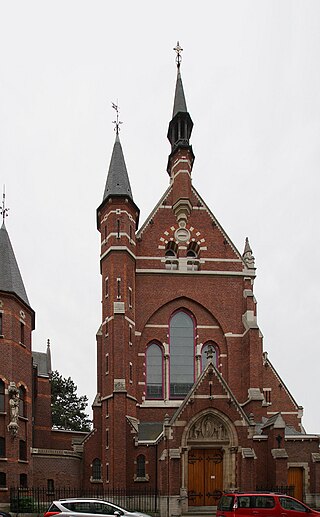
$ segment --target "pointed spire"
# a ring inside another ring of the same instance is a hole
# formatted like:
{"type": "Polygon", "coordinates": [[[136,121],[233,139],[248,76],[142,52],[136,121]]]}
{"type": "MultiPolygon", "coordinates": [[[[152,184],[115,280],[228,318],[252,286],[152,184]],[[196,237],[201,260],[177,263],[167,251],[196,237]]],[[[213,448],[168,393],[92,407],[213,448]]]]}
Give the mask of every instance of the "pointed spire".
{"type": "Polygon", "coordinates": [[[180,70],[178,67],[177,76],[175,93],[172,117],[173,119],[178,112],[187,113],[187,108],[184,91],[182,81],[180,70]]]}
{"type": "Polygon", "coordinates": [[[127,197],[133,201],[132,193],[128,175],[118,131],[117,131],[109,168],[105,189],[103,199],[103,201],[110,197],[116,196],[127,197]]]}
{"type": "Polygon", "coordinates": [[[51,358],[50,340],[48,338],[47,340],[47,349],[46,354],[47,370],[50,375],[52,373],[51,358]]]}
{"type": "Polygon", "coordinates": [[[255,269],[255,259],[253,255],[252,254],[252,250],[250,246],[248,237],[246,237],[244,251],[242,256],[249,270],[250,269],[255,269]]]}
{"type": "Polygon", "coordinates": [[[16,294],[20,299],[30,307],[29,301],[26,292],[20,272],[9,237],[4,222],[3,223],[0,232],[0,290],[16,294]]]}
{"type": "Polygon", "coordinates": [[[174,49],[177,53],[176,63],[177,61],[177,75],[172,118],[169,124],[167,136],[171,144],[171,154],[169,158],[167,171],[170,175],[170,160],[173,153],[179,148],[188,149],[191,153],[192,163],[194,159],[192,148],[189,142],[193,126],[192,120],[188,111],[183,86],[180,68],[181,62],[181,54],[182,50],[178,41],[177,45],[174,49]]]}

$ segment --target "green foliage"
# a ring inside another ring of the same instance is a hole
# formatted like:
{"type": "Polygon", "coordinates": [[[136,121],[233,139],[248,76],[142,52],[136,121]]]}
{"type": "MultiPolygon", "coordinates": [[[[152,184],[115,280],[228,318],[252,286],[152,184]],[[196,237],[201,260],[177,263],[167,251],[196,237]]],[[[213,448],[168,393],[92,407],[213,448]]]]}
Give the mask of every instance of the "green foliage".
{"type": "Polygon", "coordinates": [[[91,422],[85,411],[88,404],[88,400],[86,396],[77,396],[77,387],[70,377],[64,379],[56,369],[51,375],[51,397],[52,423],[53,427],[60,429],[79,431],[90,431],[91,427],[91,422]]]}

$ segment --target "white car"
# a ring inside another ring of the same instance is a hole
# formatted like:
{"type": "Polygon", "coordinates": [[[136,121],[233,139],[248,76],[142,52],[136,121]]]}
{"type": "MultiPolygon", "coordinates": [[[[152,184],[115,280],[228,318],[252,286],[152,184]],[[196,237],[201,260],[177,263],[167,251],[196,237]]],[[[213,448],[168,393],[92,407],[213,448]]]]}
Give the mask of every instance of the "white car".
{"type": "Polygon", "coordinates": [[[113,503],[98,499],[71,498],[69,499],[62,499],[54,501],[52,503],[44,514],[44,517],[51,517],[55,516],[64,517],[97,517],[97,515],[108,515],[130,517],[150,517],[149,515],[135,511],[129,511],[113,503]]]}

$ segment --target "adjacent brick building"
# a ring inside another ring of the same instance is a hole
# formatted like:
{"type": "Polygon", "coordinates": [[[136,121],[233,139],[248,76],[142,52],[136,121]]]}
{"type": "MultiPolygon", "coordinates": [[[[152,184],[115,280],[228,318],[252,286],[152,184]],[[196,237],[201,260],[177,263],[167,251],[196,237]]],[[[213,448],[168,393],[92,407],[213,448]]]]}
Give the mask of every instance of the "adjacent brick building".
{"type": "MultiPolygon", "coordinates": [[[[179,515],[192,507],[214,506],[222,490],[267,488],[294,484],[296,496],[311,499],[320,489],[319,436],[306,434],[301,423],[302,409],[296,402],[264,352],[261,333],[258,326],[254,293],[255,265],[248,239],[241,254],[192,184],[193,151],[190,142],[193,123],[187,109],[178,60],[178,69],[173,112],[168,131],[171,148],[167,167],[169,186],[146,221],[139,228],[139,210],[134,201],[118,132],[118,127],[102,202],[97,211],[97,225],[101,235],[102,321],[97,337],[97,393],[93,405],[93,431],[84,437],[50,430],[50,349],[44,354],[31,353],[31,332],[34,327],[34,313],[28,301],[17,265],[13,268],[16,283],[9,283],[3,260],[0,266],[0,352],[2,358],[0,368],[0,498],[11,484],[38,484],[78,486],[85,490],[95,486],[136,488],[146,486],[160,494],[163,512],[179,515]],[[20,409],[18,417],[10,408],[16,392],[20,395],[20,409]]],[[[15,259],[4,225],[0,234],[0,254],[11,267],[15,259]]]]}

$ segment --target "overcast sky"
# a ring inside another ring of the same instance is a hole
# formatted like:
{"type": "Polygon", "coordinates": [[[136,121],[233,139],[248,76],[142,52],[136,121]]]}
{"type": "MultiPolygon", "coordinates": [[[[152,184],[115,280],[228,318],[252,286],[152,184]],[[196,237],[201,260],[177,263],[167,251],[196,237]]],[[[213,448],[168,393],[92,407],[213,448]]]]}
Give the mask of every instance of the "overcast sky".
{"type": "Polygon", "coordinates": [[[181,69],[188,108],[194,123],[192,143],[196,158],[193,171],[193,183],[239,250],[243,251],[245,236],[249,237],[258,268],[254,291],[258,302],[258,320],[270,359],[297,402],[305,408],[304,424],[308,432],[320,434],[319,387],[320,348],[318,326],[320,320],[319,299],[320,244],[319,239],[320,91],[320,4],[319,0],[275,1],[208,0],[179,2],[67,0],[9,1],[1,0],[0,5],[0,186],[5,183],[9,213],[6,223],[31,304],[36,313],[36,328],[33,338],[33,350],[45,351],[47,338],[51,340],[53,368],[76,382],[79,394],[86,394],[92,403],[96,390],[96,353],[95,334],[101,322],[101,289],[99,267],[99,235],[96,228],[96,209],[101,203],[114,140],[112,103],[118,100],[121,111],[121,138],[135,202],[141,209],[141,225],[168,185],[166,166],[170,148],[165,134],[171,117],[176,74],[174,47],[178,39],[184,49],[181,69]]]}

